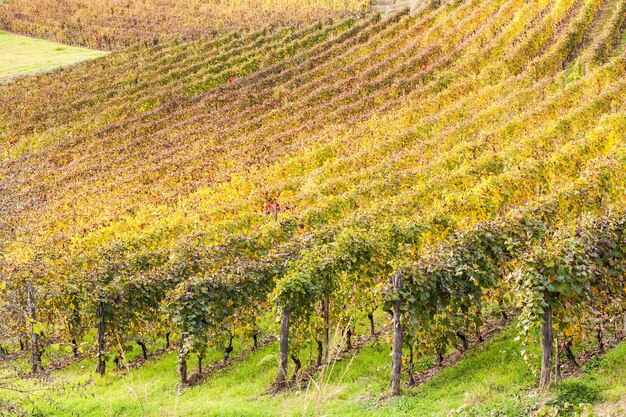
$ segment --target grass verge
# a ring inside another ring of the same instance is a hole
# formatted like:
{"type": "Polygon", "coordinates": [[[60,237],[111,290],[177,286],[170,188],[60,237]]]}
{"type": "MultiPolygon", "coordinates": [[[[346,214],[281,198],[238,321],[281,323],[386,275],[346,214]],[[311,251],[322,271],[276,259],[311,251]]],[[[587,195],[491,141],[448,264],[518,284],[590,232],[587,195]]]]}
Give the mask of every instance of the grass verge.
{"type": "Polygon", "coordinates": [[[27,37],[6,32],[0,30],[0,82],[6,82],[13,78],[30,74],[48,71],[105,55],[107,52],[69,46],[44,40],[27,37]]]}

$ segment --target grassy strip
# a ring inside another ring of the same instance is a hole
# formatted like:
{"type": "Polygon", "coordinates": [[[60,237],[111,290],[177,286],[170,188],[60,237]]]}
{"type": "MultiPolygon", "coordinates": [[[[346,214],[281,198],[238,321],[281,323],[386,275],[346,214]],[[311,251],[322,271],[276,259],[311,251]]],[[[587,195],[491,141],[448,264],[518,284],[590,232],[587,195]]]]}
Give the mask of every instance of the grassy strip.
{"type": "Polygon", "coordinates": [[[5,82],[13,78],[35,73],[50,71],[60,67],[68,66],[79,62],[100,57],[107,54],[105,52],[69,46],[47,41],[4,32],[0,32],[0,82],[5,82]]]}

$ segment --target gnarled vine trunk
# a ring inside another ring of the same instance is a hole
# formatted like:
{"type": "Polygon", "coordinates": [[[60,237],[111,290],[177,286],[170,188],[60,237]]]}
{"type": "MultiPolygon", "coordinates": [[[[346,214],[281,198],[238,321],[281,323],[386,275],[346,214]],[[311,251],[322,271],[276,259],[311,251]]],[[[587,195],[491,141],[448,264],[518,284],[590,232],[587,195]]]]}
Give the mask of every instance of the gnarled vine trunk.
{"type": "Polygon", "coordinates": [[[317,344],[317,357],[316,364],[319,368],[322,364],[323,358],[323,342],[320,340],[316,340],[317,344]]]}
{"type": "Polygon", "coordinates": [[[442,367],[443,366],[444,358],[445,360],[444,355],[443,348],[440,346],[439,345],[436,349],[437,361],[438,367],[442,367]]]}
{"type": "Polygon", "coordinates": [[[483,338],[480,326],[477,322],[475,325],[475,330],[477,341],[481,343],[484,341],[484,338],[483,338]]]}
{"type": "Polygon", "coordinates": [[[121,362],[121,357],[118,355],[116,355],[113,360],[114,364],[115,364],[117,369],[120,370],[122,369],[121,362]]]}
{"type": "Polygon", "coordinates": [[[292,355],[291,354],[291,358],[295,365],[295,368],[291,378],[292,383],[293,382],[295,382],[298,374],[302,366],[301,362],[298,356],[292,355]]]}
{"type": "Polygon", "coordinates": [[[143,359],[145,360],[149,359],[148,358],[147,348],[145,342],[141,340],[137,340],[137,342],[136,343],[141,347],[143,359]]]}
{"type": "Polygon", "coordinates": [[[77,358],[78,356],[78,344],[76,339],[74,337],[71,342],[72,348],[72,353],[74,358],[77,358]]]}
{"type": "Polygon", "coordinates": [[[573,353],[571,349],[572,342],[571,340],[567,340],[564,344],[563,351],[565,354],[572,367],[577,368],[579,368],[579,364],[577,362],[576,358],[573,353]]]}
{"type": "Polygon", "coordinates": [[[468,340],[466,335],[462,332],[459,330],[457,331],[456,332],[456,336],[461,340],[462,344],[462,351],[467,351],[469,348],[468,340]]]}
{"type": "Polygon", "coordinates": [[[223,355],[223,359],[225,363],[229,358],[230,355],[233,350],[233,335],[231,334],[229,339],[229,343],[227,347],[224,348],[223,355]]]}
{"type": "Polygon", "coordinates": [[[413,343],[409,344],[409,372],[409,384],[413,387],[416,383],[414,377],[414,354],[413,343]]]}
{"type": "Polygon", "coordinates": [[[369,320],[370,326],[370,332],[373,337],[375,334],[375,327],[373,311],[372,312],[368,312],[367,316],[369,320]]]}

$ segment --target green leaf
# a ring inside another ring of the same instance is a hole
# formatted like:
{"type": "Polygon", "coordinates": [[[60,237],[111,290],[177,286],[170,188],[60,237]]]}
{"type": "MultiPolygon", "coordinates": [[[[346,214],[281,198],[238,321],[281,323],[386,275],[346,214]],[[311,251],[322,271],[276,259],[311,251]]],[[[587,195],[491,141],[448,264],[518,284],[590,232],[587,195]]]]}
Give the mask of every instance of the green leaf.
{"type": "Polygon", "coordinates": [[[35,322],[34,324],[33,322],[32,328],[33,332],[38,335],[41,335],[44,326],[43,325],[41,322],[35,322]]]}

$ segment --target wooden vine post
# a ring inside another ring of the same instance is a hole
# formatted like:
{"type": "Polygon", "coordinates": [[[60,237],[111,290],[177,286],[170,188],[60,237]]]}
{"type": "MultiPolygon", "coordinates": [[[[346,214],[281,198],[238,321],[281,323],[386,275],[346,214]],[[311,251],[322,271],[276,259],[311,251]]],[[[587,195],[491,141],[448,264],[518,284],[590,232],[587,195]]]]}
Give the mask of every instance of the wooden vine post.
{"type": "Polygon", "coordinates": [[[543,322],[541,328],[542,361],[541,366],[540,387],[542,391],[549,387],[551,381],[551,377],[553,350],[553,339],[552,316],[552,310],[549,304],[549,295],[546,290],[544,293],[544,301],[545,305],[543,308],[543,322]]]}
{"type": "Polygon", "coordinates": [[[188,379],[188,370],[186,357],[187,357],[186,339],[187,335],[185,332],[182,332],[180,338],[179,344],[178,363],[178,372],[180,377],[180,381],[183,385],[187,383],[188,379]]]}
{"type": "Polygon", "coordinates": [[[106,365],[105,356],[105,333],[106,329],[105,324],[106,317],[105,316],[105,305],[104,301],[100,301],[98,305],[97,312],[97,316],[99,320],[98,324],[97,345],[97,358],[98,360],[96,372],[101,375],[105,374],[106,365]]]}
{"type": "Polygon", "coordinates": [[[400,271],[398,271],[393,275],[392,282],[396,299],[393,304],[393,335],[392,358],[391,387],[391,396],[397,396],[400,392],[401,380],[402,358],[403,334],[403,329],[401,321],[401,301],[398,293],[402,287],[402,275],[400,271]]]}
{"type": "Polygon", "coordinates": [[[43,369],[41,361],[41,352],[39,348],[39,338],[40,332],[35,329],[38,322],[36,304],[36,296],[34,287],[32,285],[28,287],[28,306],[29,316],[31,323],[31,369],[33,376],[37,373],[39,369],[43,369]]]}
{"type": "Polygon", "coordinates": [[[323,309],[324,331],[324,335],[325,341],[324,339],[325,346],[324,359],[324,363],[329,363],[330,351],[330,334],[329,311],[329,303],[330,305],[329,294],[327,290],[323,296],[323,309]]]}
{"type": "Polygon", "coordinates": [[[289,334],[289,326],[291,315],[291,307],[288,301],[283,308],[281,328],[280,349],[279,365],[278,376],[276,384],[277,389],[281,389],[285,387],[287,383],[287,376],[289,356],[289,344],[288,340],[289,334]]]}

